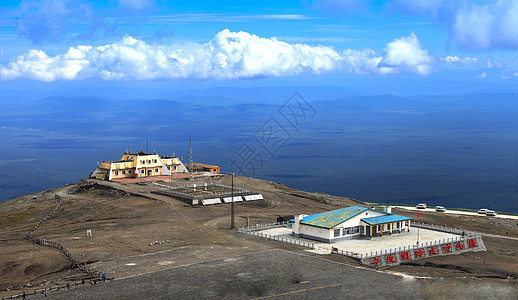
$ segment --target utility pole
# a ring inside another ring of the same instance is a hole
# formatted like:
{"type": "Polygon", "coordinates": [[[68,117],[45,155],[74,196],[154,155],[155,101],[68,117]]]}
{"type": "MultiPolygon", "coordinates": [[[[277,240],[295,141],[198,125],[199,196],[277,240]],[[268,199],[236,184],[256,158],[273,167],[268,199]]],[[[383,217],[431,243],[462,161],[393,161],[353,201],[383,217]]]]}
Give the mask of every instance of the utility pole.
{"type": "Polygon", "coordinates": [[[235,227],[235,222],[234,205],[234,173],[230,173],[231,177],[232,175],[231,194],[231,224],[230,229],[234,229],[235,227]]]}
{"type": "Polygon", "coordinates": [[[173,187],[173,166],[175,166],[174,161],[174,151],[173,144],[171,144],[171,166],[169,171],[171,174],[171,190],[173,187]]]}
{"type": "Polygon", "coordinates": [[[192,174],[193,171],[193,161],[192,148],[191,137],[190,135],[189,146],[189,170],[192,174]]]}

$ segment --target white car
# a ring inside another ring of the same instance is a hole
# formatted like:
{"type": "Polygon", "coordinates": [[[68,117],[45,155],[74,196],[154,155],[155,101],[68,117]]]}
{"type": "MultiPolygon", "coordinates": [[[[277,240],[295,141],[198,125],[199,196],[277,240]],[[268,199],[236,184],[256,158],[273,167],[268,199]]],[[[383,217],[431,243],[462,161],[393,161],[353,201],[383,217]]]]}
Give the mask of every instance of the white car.
{"type": "Polygon", "coordinates": [[[436,206],[435,209],[437,212],[445,212],[446,210],[446,208],[442,206],[436,206]]]}
{"type": "Polygon", "coordinates": [[[486,212],[486,216],[496,216],[497,214],[495,211],[491,210],[487,210],[486,212]]]}
{"type": "Polygon", "coordinates": [[[427,205],[423,203],[421,203],[417,205],[416,208],[419,209],[426,209],[427,207],[427,205]]]}
{"type": "Polygon", "coordinates": [[[489,210],[488,209],[482,208],[483,209],[479,209],[478,212],[480,214],[487,214],[485,213],[489,210]]]}

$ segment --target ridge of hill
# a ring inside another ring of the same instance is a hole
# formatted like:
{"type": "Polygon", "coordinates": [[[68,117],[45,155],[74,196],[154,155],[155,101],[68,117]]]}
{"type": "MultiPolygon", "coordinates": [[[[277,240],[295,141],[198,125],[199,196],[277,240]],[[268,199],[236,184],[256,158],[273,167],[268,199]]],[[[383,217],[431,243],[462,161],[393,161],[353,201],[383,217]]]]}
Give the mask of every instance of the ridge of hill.
{"type": "MultiPolygon", "coordinates": [[[[78,183],[70,184],[59,188],[24,196],[0,203],[0,245],[2,252],[0,259],[0,296],[76,281],[84,277],[63,254],[55,249],[33,245],[24,237],[34,224],[56,206],[56,194],[64,201],[53,217],[49,219],[36,230],[35,235],[60,243],[79,260],[98,272],[105,272],[109,278],[122,278],[190,264],[279,248],[294,252],[306,251],[297,246],[245,236],[229,229],[230,221],[230,207],[224,204],[202,207],[190,206],[179,200],[150,193],[159,187],[152,183],[144,185],[99,181],[91,179],[84,179],[78,183]],[[92,238],[86,238],[86,230],[92,230],[92,238]]],[[[421,213],[420,221],[479,231],[488,235],[483,238],[488,251],[425,259],[383,269],[417,276],[442,277],[473,277],[479,280],[509,280],[516,285],[518,276],[518,223],[514,220],[421,213]]],[[[311,214],[346,206],[368,204],[354,199],[318,193],[309,193],[293,189],[280,183],[238,176],[233,179],[235,185],[263,194],[265,200],[236,204],[236,225],[271,223],[280,215],[311,214]]],[[[324,259],[359,266],[357,261],[338,255],[321,255],[324,259]]],[[[210,182],[230,185],[230,176],[213,177],[210,182]]],[[[398,210],[397,214],[415,217],[413,212],[398,210]]],[[[185,185],[186,180],[177,180],[174,184],[185,185]]]]}

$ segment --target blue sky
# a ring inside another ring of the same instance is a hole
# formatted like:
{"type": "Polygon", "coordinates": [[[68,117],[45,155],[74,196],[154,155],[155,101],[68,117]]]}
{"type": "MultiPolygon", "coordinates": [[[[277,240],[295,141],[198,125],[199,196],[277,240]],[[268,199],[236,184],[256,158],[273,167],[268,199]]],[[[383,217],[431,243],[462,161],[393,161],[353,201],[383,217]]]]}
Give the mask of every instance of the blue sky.
{"type": "Polygon", "coordinates": [[[515,0],[474,1],[418,0],[366,1],[358,0],[274,1],[187,1],[137,0],[81,1],[71,0],[19,1],[1,0],[0,5],[0,88],[4,89],[15,86],[63,84],[69,86],[84,86],[96,82],[109,82],[120,85],[135,82],[161,82],[170,86],[185,87],[228,85],[235,86],[297,84],[333,85],[366,89],[377,85],[377,92],[392,92],[415,85],[417,93],[449,92],[456,87],[465,91],[489,89],[515,90],[518,82],[518,4],[515,0]]]}

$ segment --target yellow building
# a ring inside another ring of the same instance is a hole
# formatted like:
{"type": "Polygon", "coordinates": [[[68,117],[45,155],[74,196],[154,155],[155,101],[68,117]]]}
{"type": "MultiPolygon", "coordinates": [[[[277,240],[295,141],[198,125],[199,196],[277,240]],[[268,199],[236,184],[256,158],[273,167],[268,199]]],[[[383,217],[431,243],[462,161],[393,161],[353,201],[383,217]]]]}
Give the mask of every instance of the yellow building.
{"type": "Polygon", "coordinates": [[[121,159],[117,161],[103,161],[91,175],[99,179],[107,179],[109,180],[121,178],[129,178],[146,177],[164,175],[170,175],[173,173],[189,172],[178,157],[161,157],[157,154],[151,154],[140,151],[136,153],[124,153],[121,159]]]}

